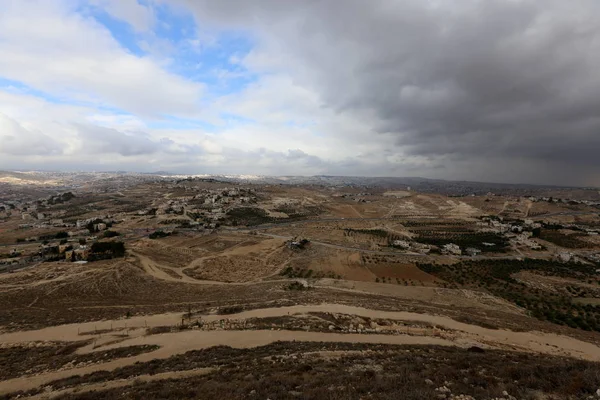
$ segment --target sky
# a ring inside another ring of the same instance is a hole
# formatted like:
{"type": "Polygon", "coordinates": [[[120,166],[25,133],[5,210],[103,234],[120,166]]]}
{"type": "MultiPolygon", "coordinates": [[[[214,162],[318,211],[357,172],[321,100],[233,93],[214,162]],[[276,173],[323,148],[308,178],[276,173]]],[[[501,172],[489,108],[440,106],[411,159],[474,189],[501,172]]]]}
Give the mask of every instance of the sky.
{"type": "Polygon", "coordinates": [[[600,186],[600,1],[596,0],[251,0],[0,0],[0,169],[88,170],[166,171],[183,174],[411,176],[457,180],[600,186]]]}

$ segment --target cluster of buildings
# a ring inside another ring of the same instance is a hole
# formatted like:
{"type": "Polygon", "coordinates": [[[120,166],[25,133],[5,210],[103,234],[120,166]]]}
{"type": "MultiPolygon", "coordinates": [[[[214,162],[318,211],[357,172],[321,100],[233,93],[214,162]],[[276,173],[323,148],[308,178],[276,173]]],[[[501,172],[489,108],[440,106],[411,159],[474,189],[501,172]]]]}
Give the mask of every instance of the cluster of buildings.
{"type": "Polygon", "coordinates": [[[482,231],[485,232],[502,233],[500,234],[509,233],[521,233],[527,230],[531,230],[542,227],[542,224],[534,221],[530,219],[525,219],[522,223],[508,222],[504,222],[501,217],[495,218],[488,217],[484,217],[476,224],[481,227],[482,227],[482,231]]]}
{"type": "Polygon", "coordinates": [[[596,201],[586,200],[566,199],[562,198],[546,197],[541,197],[531,196],[527,198],[527,199],[533,202],[546,202],[555,203],[570,204],[574,204],[572,205],[578,204],[590,206],[600,206],[600,202],[596,201]]]}
{"type": "Polygon", "coordinates": [[[197,223],[192,225],[199,225],[203,223],[210,228],[216,227],[217,223],[223,219],[229,209],[256,203],[257,199],[255,189],[237,188],[209,189],[195,189],[201,193],[188,196],[181,196],[167,200],[161,199],[161,201],[153,205],[152,208],[138,212],[141,215],[166,215],[171,214],[188,216],[197,223]]]}
{"type": "Polygon", "coordinates": [[[18,200],[7,200],[0,203],[0,217],[11,216],[15,214],[15,213],[20,214],[23,220],[41,220],[54,218],[63,214],[65,212],[40,212],[37,210],[46,208],[46,207],[65,202],[75,197],[70,191],[62,194],[47,197],[42,199],[26,201],[18,200]]]}
{"type": "Polygon", "coordinates": [[[87,261],[90,251],[88,245],[80,245],[76,248],[73,248],[69,250],[64,250],[65,259],[69,261],[87,261]]]}
{"type": "Polygon", "coordinates": [[[88,227],[92,227],[95,232],[106,230],[109,225],[115,222],[114,218],[110,215],[106,215],[104,216],[100,216],[86,219],[78,220],[76,222],[75,227],[79,229],[85,229],[89,230],[88,227]]]}
{"type": "Polygon", "coordinates": [[[89,253],[89,244],[82,244],[77,241],[72,240],[65,243],[58,244],[56,243],[41,244],[39,248],[39,255],[43,258],[53,258],[64,259],[68,261],[76,261],[87,260],[89,253]]]}
{"type": "Polygon", "coordinates": [[[441,249],[442,254],[451,255],[455,255],[459,256],[464,254],[472,257],[480,255],[482,252],[482,250],[472,247],[468,247],[463,250],[457,245],[453,243],[445,244],[441,249]]]}
{"type": "MultiPolygon", "coordinates": [[[[20,224],[18,228],[23,229],[34,228],[38,229],[49,228],[72,228],[67,232],[69,237],[86,236],[90,234],[90,229],[87,229],[91,222],[92,231],[97,232],[103,231],[108,228],[110,223],[115,222],[112,218],[104,216],[106,217],[96,217],[88,219],[75,221],[77,223],[66,223],[61,219],[53,219],[45,221],[40,221],[33,223],[28,223],[20,224]]],[[[39,238],[33,237],[26,240],[36,240],[39,238]]]]}
{"type": "Polygon", "coordinates": [[[524,246],[528,247],[532,250],[541,250],[544,248],[540,244],[532,239],[533,233],[529,231],[525,231],[518,234],[512,234],[508,235],[511,243],[518,246],[524,246]]]}
{"type": "MultiPolygon", "coordinates": [[[[472,256],[480,255],[481,250],[471,247],[469,247],[463,250],[459,245],[453,243],[449,243],[441,246],[440,251],[442,254],[449,255],[455,255],[459,256],[464,254],[472,256]]],[[[416,242],[410,242],[406,240],[394,240],[391,244],[395,247],[405,250],[417,252],[423,254],[427,254],[431,252],[431,246],[424,244],[416,242]]]]}
{"type": "Polygon", "coordinates": [[[533,250],[540,250],[544,249],[541,245],[532,239],[533,234],[533,230],[541,228],[542,224],[534,221],[530,219],[526,219],[521,222],[505,222],[500,218],[496,218],[484,217],[478,224],[484,232],[490,232],[502,234],[510,240],[511,244],[518,246],[523,246],[528,247],[533,250]]]}
{"type": "Polygon", "coordinates": [[[60,194],[59,196],[51,196],[45,199],[33,201],[23,201],[13,200],[0,203],[0,218],[15,216],[20,216],[23,222],[19,227],[22,228],[40,228],[63,227],[70,227],[74,225],[65,223],[62,218],[66,211],[40,211],[45,207],[52,204],[54,198],[62,198],[60,194]]]}
{"type": "Polygon", "coordinates": [[[21,228],[42,228],[57,227],[72,228],[61,232],[65,236],[51,235],[33,236],[25,239],[25,242],[33,242],[44,240],[37,249],[30,249],[27,253],[19,252],[15,249],[10,255],[10,258],[0,259],[0,265],[6,265],[15,267],[28,265],[33,262],[63,260],[77,262],[84,262],[88,259],[90,252],[89,244],[94,242],[98,239],[92,232],[100,232],[106,230],[114,220],[111,216],[100,216],[92,218],[79,220],[74,223],[69,224],[57,219],[48,221],[42,221],[30,224],[22,224],[18,226],[21,228]]]}
{"type": "MultiPolygon", "coordinates": [[[[74,224],[65,223],[62,219],[58,218],[54,218],[50,220],[42,221],[38,220],[33,222],[30,218],[22,218],[26,221],[32,221],[32,222],[20,224],[18,228],[49,228],[56,227],[67,228],[74,227],[74,224]]],[[[24,216],[28,214],[23,214],[24,216]]]]}
{"type": "Polygon", "coordinates": [[[5,216],[20,215],[23,221],[29,221],[23,225],[34,225],[43,227],[46,226],[59,226],[61,227],[65,225],[64,221],[60,217],[64,215],[64,211],[44,212],[38,211],[38,205],[34,203],[15,204],[15,201],[10,205],[4,204],[0,204],[0,216],[5,216]]]}
{"type": "Polygon", "coordinates": [[[368,192],[360,192],[362,193],[354,194],[347,193],[334,195],[331,197],[335,197],[349,199],[354,201],[358,203],[371,203],[371,200],[368,200],[364,198],[366,197],[373,196],[373,194],[368,192]]]}
{"type": "Polygon", "coordinates": [[[453,243],[448,243],[450,244],[443,245],[441,249],[442,254],[457,255],[462,255],[462,252],[461,247],[453,243]]]}
{"type": "Polygon", "coordinates": [[[426,254],[431,251],[431,246],[416,242],[410,242],[406,240],[393,240],[391,244],[394,247],[399,248],[405,250],[414,251],[419,253],[426,254]]]}

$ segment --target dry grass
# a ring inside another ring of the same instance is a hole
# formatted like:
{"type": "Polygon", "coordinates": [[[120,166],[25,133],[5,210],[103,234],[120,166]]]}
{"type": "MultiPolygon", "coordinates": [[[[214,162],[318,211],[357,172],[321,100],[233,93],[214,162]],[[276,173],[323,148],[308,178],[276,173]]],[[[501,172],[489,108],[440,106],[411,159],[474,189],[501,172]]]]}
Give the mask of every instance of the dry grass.
{"type": "Polygon", "coordinates": [[[531,400],[542,398],[567,399],[580,399],[593,394],[600,385],[600,365],[595,363],[498,351],[469,350],[426,346],[402,346],[324,343],[279,343],[252,349],[234,349],[227,347],[217,347],[121,368],[111,372],[98,372],[81,377],[73,377],[50,383],[54,389],[119,379],[133,379],[136,375],[148,374],[152,375],[168,371],[183,371],[205,367],[216,367],[217,371],[208,375],[176,380],[140,383],[124,388],[87,393],[64,395],[60,399],[172,399],[193,398],[204,399],[221,398],[234,399],[257,398],[285,399],[298,398],[325,399],[412,399],[437,398],[436,388],[447,386],[454,395],[465,394],[480,399],[501,398],[504,391],[520,399],[531,400]]]}
{"type": "Polygon", "coordinates": [[[133,346],[120,348],[80,355],[74,352],[79,348],[91,343],[91,339],[73,343],[35,343],[25,346],[16,346],[0,348],[0,379],[3,380],[20,377],[26,375],[34,375],[43,372],[56,370],[69,365],[75,365],[83,363],[103,362],[114,359],[136,355],[156,350],[158,346],[151,345],[133,346]]]}

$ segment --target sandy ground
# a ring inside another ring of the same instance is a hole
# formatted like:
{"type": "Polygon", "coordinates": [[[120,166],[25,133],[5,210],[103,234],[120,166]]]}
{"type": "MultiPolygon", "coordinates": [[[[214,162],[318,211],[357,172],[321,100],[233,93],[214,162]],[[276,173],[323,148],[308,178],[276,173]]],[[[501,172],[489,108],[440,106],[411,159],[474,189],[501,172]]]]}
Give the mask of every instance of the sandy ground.
{"type": "MultiPolygon", "coordinates": [[[[158,345],[162,347],[154,352],[68,370],[52,372],[0,382],[0,393],[36,388],[50,381],[78,374],[85,374],[100,370],[110,370],[134,363],[166,358],[191,350],[223,345],[241,348],[261,346],[277,341],[310,341],[399,344],[423,344],[466,347],[474,345],[511,350],[565,356],[600,362],[600,347],[566,336],[537,332],[516,332],[490,329],[458,322],[446,317],[419,313],[379,311],[345,305],[323,304],[250,310],[229,316],[215,315],[201,316],[204,321],[227,319],[234,320],[323,312],[346,314],[362,317],[424,322],[444,328],[440,330],[432,328],[430,334],[425,336],[327,333],[296,331],[200,331],[194,330],[146,336],[144,326],[176,325],[181,322],[181,314],[166,314],[97,323],[88,323],[59,326],[35,331],[18,332],[0,335],[0,343],[17,343],[35,341],[74,341],[83,339],[77,332],[91,331],[105,328],[110,325],[114,327],[128,327],[130,336],[119,342],[94,349],[92,345],[82,348],[79,352],[104,351],[113,348],[137,345],[158,345]]],[[[106,335],[98,340],[110,341],[110,335],[106,335]]]]}
{"type": "Polygon", "coordinates": [[[327,279],[322,279],[315,283],[315,287],[323,287],[343,291],[359,293],[365,293],[398,298],[409,300],[415,300],[434,305],[455,306],[463,308],[468,307],[474,307],[496,311],[500,311],[523,315],[524,311],[520,308],[500,298],[480,292],[465,290],[448,289],[436,287],[421,287],[403,286],[395,284],[387,284],[371,282],[364,282],[327,279]]]}
{"type": "MultiPolygon", "coordinates": [[[[265,277],[270,276],[280,271],[290,258],[286,253],[283,240],[276,238],[253,237],[245,237],[237,238],[238,243],[230,242],[229,247],[215,255],[209,249],[199,249],[177,248],[187,253],[185,257],[177,256],[181,258],[177,264],[164,262],[161,246],[156,247],[150,241],[142,241],[130,252],[136,256],[147,273],[158,279],[174,282],[197,284],[217,284],[225,282],[238,283],[255,282],[265,277]],[[200,255],[200,250],[204,250],[204,254],[200,255]]],[[[178,247],[171,246],[170,250],[178,247]]],[[[214,241],[207,243],[213,245],[214,241]]]]}
{"type": "Polygon", "coordinates": [[[123,379],[98,383],[79,386],[72,388],[43,393],[35,396],[30,397],[30,399],[51,399],[70,393],[75,393],[80,394],[93,391],[106,390],[128,386],[138,382],[147,382],[171,379],[180,379],[207,374],[213,372],[214,368],[202,368],[194,370],[179,371],[160,373],[152,375],[141,375],[136,377],[135,380],[127,379],[123,379]]]}

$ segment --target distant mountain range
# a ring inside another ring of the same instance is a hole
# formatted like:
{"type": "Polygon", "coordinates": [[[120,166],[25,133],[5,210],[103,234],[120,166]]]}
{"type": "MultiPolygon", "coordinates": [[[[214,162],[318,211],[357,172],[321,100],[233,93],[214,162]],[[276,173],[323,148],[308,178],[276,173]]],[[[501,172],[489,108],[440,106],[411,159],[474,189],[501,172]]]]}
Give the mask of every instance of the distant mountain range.
{"type": "Polygon", "coordinates": [[[368,189],[405,189],[409,188],[417,192],[436,193],[453,196],[496,194],[521,196],[525,195],[538,196],[564,196],[566,192],[572,198],[600,199],[600,195],[597,188],[581,188],[525,184],[489,183],[483,182],[451,181],[418,177],[367,177],[322,175],[312,176],[275,176],[253,175],[209,174],[188,175],[171,173],[164,171],[159,171],[148,173],[142,173],[122,171],[87,172],[8,171],[0,171],[0,183],[19,185],[64,186],[74,186],[95,184],[109,181],[113,182],[122,180],[130,184],[137,181],[160,180],[203,179],[212,179],[224,182],[246,183],[280,185],[313,185],[335,187],[352,187],[368,189]]]}

